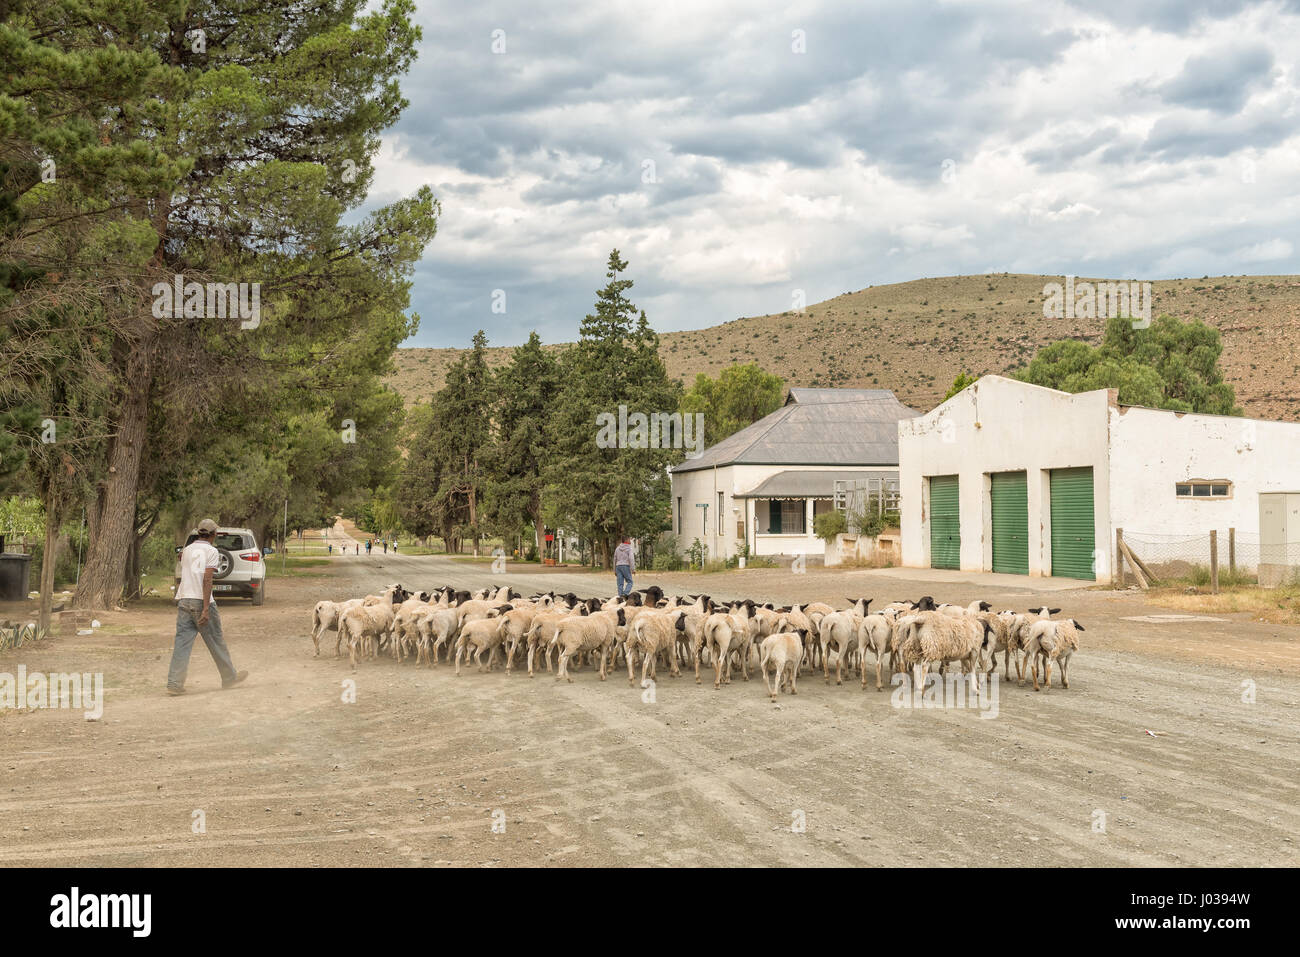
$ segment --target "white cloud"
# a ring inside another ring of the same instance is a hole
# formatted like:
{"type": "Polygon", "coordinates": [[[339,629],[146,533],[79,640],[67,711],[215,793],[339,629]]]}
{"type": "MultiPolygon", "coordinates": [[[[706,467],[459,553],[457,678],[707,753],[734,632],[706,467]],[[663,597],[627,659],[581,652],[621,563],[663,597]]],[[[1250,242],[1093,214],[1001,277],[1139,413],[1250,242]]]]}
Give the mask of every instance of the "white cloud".
{"type": "Polygon", "coordinates": [[[603,280],[607,251],[616,245],[631,263],[632,293],[658,329],[689,328],[789,307],[791,287],[806,289],[809,302],[873,284],[999,268],[1057,274],[1086,272],[1147,279],[1230,272],[1259,262],[1276,271],[1300,241],[1295,171],[1300,160],[1300,82],[1293,51],[1300,47],[1300,17],[1280,5],[1253,5],[1215,19],[1197,19],[1164,4],[1145,18],[1131,4],[1113,4],[1107,14],[1062,0],[1009,9],[999,2],[842,5],[810,0],[791,8],[762,9],[746,3],[646,3],[602,7],[508,3],[469,13],[450,3],[421,2],[422,56],[402,86],[412,105],[377,157],[372,203],[385,202],[429,182],[444,206],[443,222],[415,279],[412,304],[427,317],[418,344],[461,345],[479,325],[496,341],[520,341],[534,325],[550,340],[572,338],[603,280]],[[1214,91],[1185,70],[1224,48],[1251,53],[1221,64],[1214,91]],[[521,289],[505,319],[484,308],[491,288],[521,289]],[[492,57],[487,38],[495,26],[507,30],[509,54],[492,57]],[[806,30],[808,53],[790,52],[790,30],[806,30]],[[645,160],[654,160],[656,182],[642,182],[645,160]]]}

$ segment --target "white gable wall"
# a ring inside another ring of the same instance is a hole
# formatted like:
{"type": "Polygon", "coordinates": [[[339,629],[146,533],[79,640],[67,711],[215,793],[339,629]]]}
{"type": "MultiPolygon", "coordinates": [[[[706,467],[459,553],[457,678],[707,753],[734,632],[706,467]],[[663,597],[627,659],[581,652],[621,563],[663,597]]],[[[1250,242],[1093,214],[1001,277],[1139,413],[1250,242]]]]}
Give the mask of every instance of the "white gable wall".
{"type": "MultiPolygon", "coordinates": [[[[1107,390],[1071,395],[994,376],[986,376],[928,414],[898,423],[904,566],[930,567],[929,476],[958,474],[961,536],[960,562],[962,570],[983,571],[992,567],[992,544],[985,530],[991,527],[990,472],[1027,471],[1029,575],[1039,576],[1051,574],[1051,537],[1048,486],[1050,469],[1089,466],[1093,467],[1096,548],[1109,552],[1109,458],[1107,428],[1110,396],[1107,390]]],[[[1098,581],[1109,581],[1109,561],[1098,568],[1098,581]]]]}
{"type": "Polygon", "coordinates": [[[1112,524],[1134,535],[1200,535],[1216,528],[1222,538],[1230,527],[1254,541],[1259,533],[1259,492],[1288,491],[1300,486],[1300,424],[1220,416],[1176,413],[1141,408],[1121,407],[1110,409],[1112,448],[1112,524]],[[1174,484],[1192,479],[1227,479],[1233,485],[1230,499],[1177,499],[1174,484]]]}

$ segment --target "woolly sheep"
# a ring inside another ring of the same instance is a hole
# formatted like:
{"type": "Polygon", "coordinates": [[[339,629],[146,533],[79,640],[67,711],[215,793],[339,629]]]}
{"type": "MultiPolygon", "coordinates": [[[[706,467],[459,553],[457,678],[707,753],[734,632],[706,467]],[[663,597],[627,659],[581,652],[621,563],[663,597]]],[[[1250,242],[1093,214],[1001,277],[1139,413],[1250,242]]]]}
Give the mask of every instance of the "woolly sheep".
{"type": "Polygon", "coordinates": [[[779,691],[788,688],[791,695],[797,694],[797,677],[803,653],[802,641],[799,634],[791,632],[779,632],[765,637],[760,646],[760,664],[765,684],[774,704],[779,691]],[[772,683],[768,684],[769,664],[772,671],[772,683]]]}
{"type": "MultiPolygon", "coordinates": [[[[1054,659],[1060,663],[1062,687],[1068,689],[1068,665],[1071,655],[1078,647],[1078,633],[1086,630],[1074,619],[1055,620],[1041,619],[1030,626],[1025,650],[1027,666],[1032,676],[1035,691],[1040,690],[1037,677],[1038,659],[1042,660],[1044,671],[1044,688],[1051,689],[1051,663],[1054,659]]],[[[1022,676],[1020,684],[1024,684],[1022,676]]]]}

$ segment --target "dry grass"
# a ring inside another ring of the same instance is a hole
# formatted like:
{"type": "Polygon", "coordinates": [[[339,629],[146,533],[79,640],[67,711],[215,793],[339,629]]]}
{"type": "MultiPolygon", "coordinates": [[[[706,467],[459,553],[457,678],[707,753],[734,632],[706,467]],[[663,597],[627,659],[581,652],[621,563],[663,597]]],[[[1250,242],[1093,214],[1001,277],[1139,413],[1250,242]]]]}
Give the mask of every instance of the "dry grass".
{"type": "Polygon", "coordinates": [[[1217,595],[1205,593],[1188,594],[1186,590],[1172,587],[1151,589],[1147,597],[1151,604],[1184,612],[1203,614],[1221,614],[1242,613],[1249,614],[1252,620],[1276,624],[1300,624],[1300,585],[1269,589],[1247,585],[1223,589],[1217,595]]]}
{"type": "MultiPolygon", "coordinates": [[[[700,371],[715,376],[728,365],[754,361],[794,386],[872,387],[891,389],[909,406],[925,412],[937,404],[959,372],[1004,373],[1024,364],[1045,344],[1067,337],[1097,343],[1105,326],[1103,319],[1043,319],[1043,285],[1062,277],[1019,274],[996,274],[925,279],[859,290],[810,306],[804,314],[788,313],[737,319],[703,329],[662,333],[660,350],[670,374],[689,384],[700,371]]],[[[1264,418],[1300,421],[1300,277],[1242,277],[1153,281],[1153,314],[1168,313],[1183,319],[1200,318],[1224,333],[1224,372],[1248,414],[1264,418]]],[[[445,367],[460,353],[458,349],[400,349],[395,356],[396,373],[387,380],[409,403],[427,399],[441,384],[445,367]]],[[[509,359],[509,348],[490,350],[489,363],[497,366],[509,359]]],[[[674,317],[651,316],[651,321],[664,325],[674,317]]]]}

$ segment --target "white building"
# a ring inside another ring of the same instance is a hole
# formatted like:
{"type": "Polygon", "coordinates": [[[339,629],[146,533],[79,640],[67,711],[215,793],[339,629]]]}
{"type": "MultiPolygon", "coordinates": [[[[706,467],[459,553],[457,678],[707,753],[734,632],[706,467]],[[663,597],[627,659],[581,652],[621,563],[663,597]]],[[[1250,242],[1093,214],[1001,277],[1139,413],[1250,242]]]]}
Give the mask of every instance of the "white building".
{"type": "Polygon", "coordinates": [[[903,564],[912,567],[941,567],[1083,578],[1109,584],[1115,572],[1115,532],[1122,528],[1126,539],[1170,540],[1203,536],[1207,546],[1211,529],[1225,542],[1228,528],[1256,543],[1260,532],[1259,493],[1294,489],[1300,476],[1300,424],[1120,406],[1114,389],[1072,394],[987,375],[929,413],[898,424],[903,564]]]}
{"type": "Polygon", "coordinates": [[[728,558],[747,550],[754,555],[823,555],[824,543],[814,535],[814,516],[831,509],[836,481],[864,484],[870,481],[897,483],[898,423],[918,413],[900,403],[890,390],[794,389],[783,407],[672,469],[672,529],[683,552],[698,538],[708,547],[708,558],[728,558]]]}

